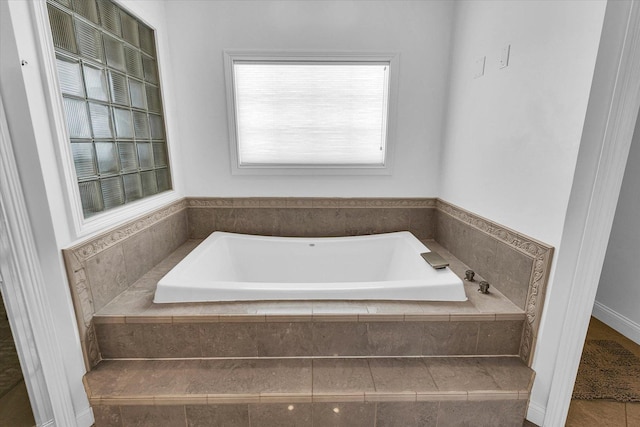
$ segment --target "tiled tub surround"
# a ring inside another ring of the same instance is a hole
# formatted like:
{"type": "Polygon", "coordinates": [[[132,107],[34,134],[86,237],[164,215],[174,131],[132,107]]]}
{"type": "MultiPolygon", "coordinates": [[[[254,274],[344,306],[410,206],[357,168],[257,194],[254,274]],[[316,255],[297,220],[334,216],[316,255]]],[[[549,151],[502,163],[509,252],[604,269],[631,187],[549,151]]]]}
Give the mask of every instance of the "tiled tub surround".
{"type": "MultiPolygon", "coordinates": [[[[469,299],[463,302],[403,302],[371,301],[351,302],[313,301],[220,303],[152,304],[156,282],[201,241],[191,239],[110,303],[97,312],[94,318],[99,347],[103,358],[260,357],[371,356],[470,355],[485,354],[518,355],[524,320],[524,312],[496,290],[488,295],[478,294],[475,283],[465,283],[465,291],[469,299]]],[[[445,257],[456,274],[463,276],[467,267],[434,241],[425,241],[427,245],[445,257]]]]}
{"type": "Polygon", "coordinates": [[[110,231],[70,248],[62,250],[71,290],[86,366],[89,371],[100,359],[93,323],[93,315],[106,305],[173,252],[188,239],[187,206],[186,200],[181,200],[110,231]]]}
{"type": "MultiPolygon", "coordinates": [[[[409,230],[450,261],[452,270],[461,278],[470,263],[478,272],[477,282],[486,274],[471,256],[465,264],[434,240],[443,203],[432,199],[186,199],[64,251],[89,371],[85,378],[85,385],[98,426],[148,425],[153,427],[182,425],[269,426],[444,426],[472,424],[479,426],[522,426],[534,373],[521,358],[530,314],[503,294],[499,275],[487,296],[477,292],[477,283],[464,283],[468,302],[310,301],[223,303],[152,304],[156,283],[212,230],[274,235],[351,235],[409,230]]],[[[456,228],[469,226],[458,218],[446,227],[466,239],[456,228]]],[[[533,262],[530,280],[538,276],[533,262]]]]}
{"type": "MultiPolygon", "coordinates": [[[[99,363],[100,356],[92,320],[95,313],[100,312],[98,322],[104,322],[108,314],[140,317],[141,312],[132,313],[128,310],[145,308],[147,315],[161,316],[179,322],[181,305],[176,305],[160,314],[145,299],[131,298],[131,294],[145,294],[162,273],[162,267],[170,264],[193,248],[191,241],[160,263],[159,269],[148,271],[174,248],[186,242],[188,238],[200,238],[214,230],[271,235],[296,236],[320,236],[353,235],[408,230],[422,239],[442,238],[442,245],[454,251],[463,251],[460,259],[491,280],[493,293],[478,300],[474,285],[469,287],[467,293],[475,305],[471,308],[460,306],[458,313],[445,303],[433,303],[422,306],[388,304],[351,306],[347,315],[339,303],[333,302],[324,306],[333,319],[351,320],[355,315],[374,323],[374,316],[390,310],[384,321],[403,318],[417,321],[427,314],[429,322],[438,320],[434,316],[444,316],[456,322],[474,322],[474,317],[455,318],[466,315],[495,316],[501,321],[514,321],[503,318],[493,305],[511,305],[503,314],[509,316],[517,309],[519,318],[524,318],[524,313],[494,290],[499,290],[514,298],[509,286],[505,286],[500,282],[515,283],[517,288],[527,288],[526,319],[520,353],[530,364],[531,349],[549,264],[551,248],[439,200],[432,199],[357,199],[273,198],[188,198],[172,204],[151,214],[68,249],[64,253],[88,369],[99,363]],[[477,256],[454,244],[459,238],[468,243],[469,238],[461,229],[479,231],[488,242],[473,245],[484,256],[477,256]],[[502,246],[518,253],[517,271],[512,272],[513,262],[500,262],[502,252],[513,255],[502,246]],[[121,313],[109,313],[113,305],[105,306],[113,297],[125,311],[121,313]],[[489,265],[503,272],[494,277],[483,265],[489,265]],[[521,272],[530,267],[528,278],[521,272]],[[144,280],[135,282],[148,270],[144,280]]],[[[297,307],[286,304],[273,305],[273,313],[282,316],[296,314],[297,307]]],[[[216,306],[201,307],[190,305],[189,309],[198,309],[211,320],[220,314],[207,311],[216,306]]],[[[226,309],[229,316],[247,316],[247,312],[235,312],[232,304],[226,309]]],[[[312,320],[326,314],[317,311],[321,305],[315,304],[311,310],[312,320]]],[[[145,321],[144,317],[129,321],[145,321]]],[[[309,311],[301,313],[308,318],[309,311]]]]}
{"type": "Polygon", "coordinates": [[[375,234],[399,231],[409,231],[419,239],[433,239],[435,230],[435,213],[436,199],[346,199],[324,198],[250,198],[234,199],[212,198],[188,198],[189,234],[191,238],[205,238],[214,231],[224,231],[247,234],[292,237],[330,237],[375,234]]]}
{"type": "Polygon", "coordinates": [[[437,200],[435,239],[458,258],[482,276],[518,306],[525,310],[526,316],[520,353],[521,357],[531,365],[540,320],[553,252],[552,247],[508,228],[441,200],[437,200]]]}

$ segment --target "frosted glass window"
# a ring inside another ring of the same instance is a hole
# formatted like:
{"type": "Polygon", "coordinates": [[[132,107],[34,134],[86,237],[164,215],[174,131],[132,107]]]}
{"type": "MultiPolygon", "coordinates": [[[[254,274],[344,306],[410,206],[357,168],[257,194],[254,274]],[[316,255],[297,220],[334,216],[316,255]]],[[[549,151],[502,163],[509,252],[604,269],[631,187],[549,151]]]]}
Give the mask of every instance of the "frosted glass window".
{"type": "Polygon", "coordinates": [[[119,138],[133,138],[134,134],[131,113],[130,111],[118,108],[114,108],[114,115],[116,126],[116,133],[119,138]]]}
{"type": "Polygon", "coordinates": [[[91,122],[94,138],[110,138],[113,136],[110,112],[107,106],[100,104],[89,103],[91,122]]]}
{"type": "Polygon", "coordinates": [[[155,171],[150,171],[146,172],[143,172],[140,174],[142,183],[142,188],[144,196],[152,195],[158,192],[158,188],[155,171]]]}
{"type": "Polygon", "coordinates": [[[131,103],[132,107],[143,109],[147,108],[146,107],[146,100],[145,93],[144,84],[140,82],[133,79],[129,79],[129,87],[131,103]]]}
{"type": "Polygon", "coordinates": [[[95,161],[95,157],[93,145],[91,142],[74,142],[71,144],[76,173],[79,178],[83,178],[95,176],[97,172],[95,161]]]}
{"type": "Polygon", "coordinates": [[[130,174],[128,175],[124,175],[123,178],[126,202],[134,201],[143,197],[142,186],[141,179],[139,174],[130,174]]]}
{"type": "Polygon", "coordinates": [[[80,69],[80,65],[78,61],[75,61],[59,56],[56,59],[58,75],[58,79],[62,93],[76,96],[83,97],[84,93],[82,81],[82,73],[80,69]]]}
{"type": "Polygon", "coordinates": [[[108,89],[104,70],[84,64],[84,77],[87,95],[88,98],[104,101],[108,101],[108,89]]]}
{"type": "Polygon", "coordinates": [[[79,100],[67,98],[63,98],[63,103],[65,111],[65,115],[67,120],[67,127],[71,138],[91,138],[91,132],[87,110],[87,103],[79,100]]]}
{"type": "Polygon", "coordinates": [[[117,173],[119,169],[117,159],[116,148],[116,144],[111,142],[101,142],[95,144],[99,171],[102,174],[110,174],[117,173]]]}
{"type": "Polygon", "coordinates": [[[80,55],[87,58],[100,62],[102,62],[103,56],[102,39],[101,34],[98,30],[78,19],[74,20],[76,25],[77,41],[80,55]]]}
{"type": "Polygon", "coordinates": [[[138,167],[138,165],[135,144],[132,142],[118,142],[118,148],[120,159],[121,170],[125,172],[136,171],[138,167]]]}
{"type": "Polygon", "coordinates": [[[233,65],[236,131],[239,166],[264,165],[360,165],[383,166],[385,162],[386,126],[388,113],[389,63],[281,62],[248,62],[236,61],[233,65]]]}
{"type": "Polygon", "coordinates": [[[72,16],[51,5],[48,5],[48,12],[51,30],[54,46],[58,49],[65,50],[69,52],[76,53],[77,51],[72,16]]]}
{"type": "Polygon", "coordinates": [[[99,22],[98,17],[97,6],[94,0],[73,0],[73,7],[76,12],[82,16],[88,19],[97,24],[99,22]]]}
{"type": "Polygon", "coordinates": [[[124,190],[122,181],[120,177],[114,177],[101,180],[101,188],[103,196],[104,204],[104,208],[107,209],[123,204],[125,200],[124,190]]]}
{"type": "Polygon", "coordinates": [[[115,103],[125,105],[129,105],[129,93],[128,89],[127,80],[125,76],[119,73],[111,71],[109,73],[109,80],[111,95],[112,102],[115,103]]]}
{"type": "Polygon", "coordinates": [[[80,201],[86,218],[133,201],[171,189],[171,175],[165,128],[154,31],[135,16],[122,8],[113,0],[47,0],[49,23],[56,55],[57,74],[70,146],[69,167],[75,171],[80,201]]]}

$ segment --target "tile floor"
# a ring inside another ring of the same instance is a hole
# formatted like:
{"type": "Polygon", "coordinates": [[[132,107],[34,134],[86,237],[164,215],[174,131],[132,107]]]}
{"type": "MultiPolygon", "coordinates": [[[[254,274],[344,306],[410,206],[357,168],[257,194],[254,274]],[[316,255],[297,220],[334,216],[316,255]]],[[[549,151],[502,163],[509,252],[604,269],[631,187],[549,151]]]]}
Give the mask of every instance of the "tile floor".
{"type": "MultiPolygon", "coordinates": [[[[640,403],[626,403],[604,400],[595,400],[591,401],[583,400],[572,400],[569,411],[566,427],[583,427],[587,426],[610,427],[636,427],[640,426],[640,403]]],[[[640,346],[617,332],[592,316],[587,334],[587,339],[603,339],[612,340],[617,342],[639,357],[640,357],[640,346]]]]}

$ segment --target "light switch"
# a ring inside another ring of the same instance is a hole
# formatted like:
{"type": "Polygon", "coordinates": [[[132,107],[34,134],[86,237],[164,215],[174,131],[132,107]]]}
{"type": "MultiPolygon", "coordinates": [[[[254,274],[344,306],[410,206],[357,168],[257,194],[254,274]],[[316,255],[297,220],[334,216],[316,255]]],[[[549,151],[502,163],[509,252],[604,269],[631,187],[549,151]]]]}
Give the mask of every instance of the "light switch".
{"type": "Polygon", "coordinates": [[[510,49],[510,45],[507,45],[501,49],[501,51],[499,63],[499,68],[503,68],[507,67],[509,63],[510,49]]]}
{"type": "Polygon", "coordinates": [[[485,63],[486,57],[484,56],[476,60],[474,68],[475,72],[474,73],[474,78],[478,78],[483,76],[484,75],[485,63]]]}

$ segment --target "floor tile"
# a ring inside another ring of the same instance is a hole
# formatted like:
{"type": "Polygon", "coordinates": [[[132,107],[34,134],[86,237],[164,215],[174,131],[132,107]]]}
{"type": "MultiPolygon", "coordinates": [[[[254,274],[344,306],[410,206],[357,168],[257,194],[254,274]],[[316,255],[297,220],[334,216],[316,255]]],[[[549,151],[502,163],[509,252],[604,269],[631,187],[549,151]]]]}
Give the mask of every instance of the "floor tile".
{"type": "Polygon", "coordinates": [[[640,402],[636,402],[632,403],[626,403],[626,416],[627,426],[630,427],[636,426],[640,426],[640,402]]]}
{"type": "Polygon", "coordinates": [[[569,410],[566,427],[583,427],[587,426],[610,427],[620,427],[626,425],[625,407],[625,403],[599,400],[586,401],[584,400],[572,400],[569,410]]]}

